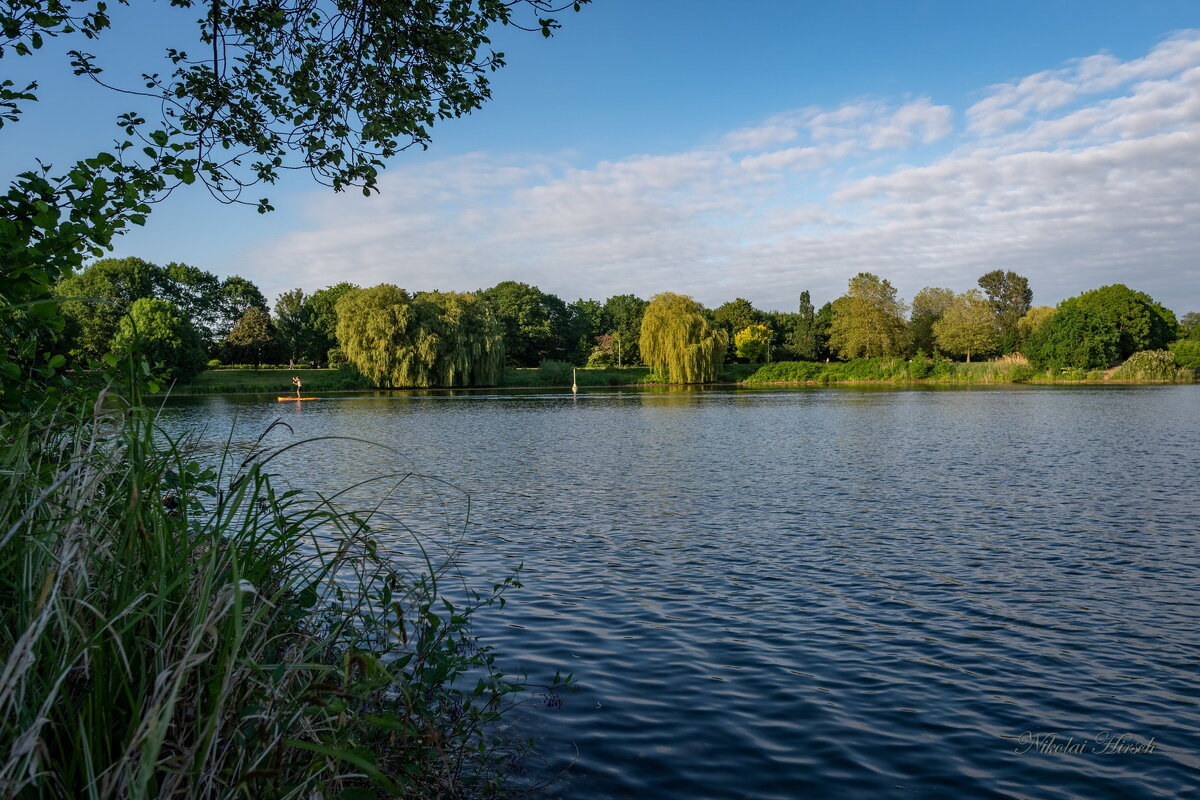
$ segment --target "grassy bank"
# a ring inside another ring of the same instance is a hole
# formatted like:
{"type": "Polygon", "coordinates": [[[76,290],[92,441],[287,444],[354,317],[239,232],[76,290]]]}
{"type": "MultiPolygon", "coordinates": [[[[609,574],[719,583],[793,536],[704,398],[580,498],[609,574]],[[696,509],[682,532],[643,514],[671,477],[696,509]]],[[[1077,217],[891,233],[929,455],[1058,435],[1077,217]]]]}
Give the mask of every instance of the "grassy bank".
{"type": "Polygon", "coordinates": [[[1194,370],[1171,367],[1151,370],[1124,367],[1114,370],[1087,370],[1075,369],[1039,371],[1027,364],[1014,361],[967,363],[918,357],[910,360],[895,358],[857,359],[845,362],[779,362],[762,366],[742,381],[749,385],[782,384],[821,384],[870,382],[893,383],[980,384],[1055,383],[1064,382],[1178,382],[1189,383],[1195,380],[1194,370]]]}
{"type": "Polygon", "coordinates": [[[305,392],[326,392],[375,388],[352,368],[343,367],[338,369],[295,369],[283,368],[241,369],[210,369],[201,373],[188,383],[178,384],[172,388],[172,394],[202,394],[256,392],[283,395],[296,393],[291,378],[296,375],[301,378],[305,392]]]}
{"type": "MultiPolygon", "coordinates": [[[[338,507],[336,499],[277,489],[261,440],[214,468],[201,465],[188,442],[168,440],[140,404],[104,394],[4,422],[0,464],[0,614],[0,796],[30,798],[295,797],[457,797],[487,794],[500,784],[516,753],[495,735],[495,724],[521,687],[496,668],[493,653],[470,634],[470,617],[516,584],[512,577],[453,604],[441,589],[450,565],[434,563],[415,545],[405,563],[383,557],[370,529],[378,515],[338,507]]],[[[381,494],[413,475],[381,477],[381,494]]]]}
{"type": "MultiPolygon", "coordinates": [[[[857,359],[845,362],[777,362],[765,365],[725,364],[715,383],[743,383],[749,385],[785,384],[884,383],[992,384],[1086,382],[1193,382],[1195,370],[1158,365],[1148,369],[1136,363],[1114,370],[1081,370],[1037,371],[1027,364],[1005,361],[966,363],[920,357],[909,360],[898,358],[857,359]]],[[[300,376],[305,393],[378,389],[349,366],[338,369],[213,369],[205,371],[190,383],[177,385],[170,390],[176,395],[225,393],[263,393],[281,396],[294,394],[291,376],[300,376]]],[[[662,384],[666,381],[643,365],[620,368],[575,368],[574,379],[579,387],[601,387],[662,384]]],[[[549,361],[536,368],[506,368],[504,388],[563,388],[572,384],[572,368],[569,363],[549,361]]]]}

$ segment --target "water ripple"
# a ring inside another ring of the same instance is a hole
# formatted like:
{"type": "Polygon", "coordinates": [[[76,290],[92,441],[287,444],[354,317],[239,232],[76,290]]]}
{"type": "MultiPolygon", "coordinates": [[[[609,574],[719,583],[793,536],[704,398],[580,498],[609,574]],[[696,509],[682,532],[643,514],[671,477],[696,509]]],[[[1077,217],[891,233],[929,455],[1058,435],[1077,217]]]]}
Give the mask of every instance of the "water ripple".
{"type": "MultiPolygon", "coordinates": [[[[1196,655],[1200,646],[1200,545],[1193,485],[1200,468],[1200,426],[1195,387],[1009,388],[967,391],[841,390],[547,393],[385,395],[284,409],[231,400],[177,401],[166,413],[170,425],[203,425],[223,436],[236,412],[244,430],[284,414],[301,436],[348,435],[391,441],[402,453],[333,442],[281,464],[298,484],[330,489],[397,468],[442,476],[471,493],[471,525],[457,533],[463,511],[441,485],[413,482],[388,507],[422,536],[458,552],[463,571],[486,584],[523,562],[525,589],[512,595],[505,613],[481,620],[484,635],[534,676],[573,671],[581,686],[560,711],[529,711],[518,727],[542,740],[544,796],[569,798],[898,797],[1162,798],[1196,796],[1200,748],[1196,655]],[[1103,737],[1127,733],[1153,753],[1103,753],[1103,737]],[[1081,752],[1054,751],[1070,740],[1081,752]]],[[[397,559],[407,545],[396,527],[397,559]]]]}

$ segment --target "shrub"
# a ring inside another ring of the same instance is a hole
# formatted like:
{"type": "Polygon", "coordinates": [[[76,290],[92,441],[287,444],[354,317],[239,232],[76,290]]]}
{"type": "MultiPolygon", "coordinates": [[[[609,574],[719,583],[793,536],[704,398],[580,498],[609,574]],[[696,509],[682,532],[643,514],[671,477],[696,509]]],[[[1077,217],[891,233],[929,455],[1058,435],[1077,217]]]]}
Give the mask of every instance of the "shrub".
{"type": "Polygon", "coordinates": [[[544,385],[568,385],[572,382],[573,366],[569,362],[552,360],[541,360],[538,369],[538,378],[544,385]]]}
{"type": "Polygon", "coordinates": [[[1169,346],[1177,366],[1194,370],[1200,367],[1200,339],[1187,339],[1174,342],[1169,346]]]}
{"type": "Polygon", "coordinates": [[[1036,373],[1033,367],[1027,364],[1017,364],[1012,367],[1009,376],[1009,380],[1014,383],[1024,383],[1034,378],[1036,373]]]}
{"type": "Polygon", "coordinates": [[[939,354],[935,354],[932,367],[929,373],[928,378],[932,380],[948,380],[954,377],[955,373],[955,364],[948,358],[939,354]]]}
{"type": "Polygon", "coordinates": [[[745,382],[754,384],[787,382],[798,383],[818,380],[825,370],[825,365],[820,363],[800,361],[782,361],[764,365],[745,378],[745,382]]]}
{"type": "Polygon", "coordinates": [[[214,358],[209,360],[206,365],[208,369],[216,369],[222,367],[222,362],[218,359],[214,358]]]}
{"type": "Polygon", "coordinates": [[[1130,356],[1126,361],[1113,375],[1114,379],[1129,380],[1144,380],[1165,381],[1174,380],[1176,371],[1176,361],[1173,352],[1162,350],[1138,351],[1130,356]]]}
{"type": "Polygon", "coordinates": [[[923,351],[918,351],[908,363],[908,371],[909,377],[915,380],[921,380],[926,378],[932,370],[933,364],[931,360],[923,351]]]}

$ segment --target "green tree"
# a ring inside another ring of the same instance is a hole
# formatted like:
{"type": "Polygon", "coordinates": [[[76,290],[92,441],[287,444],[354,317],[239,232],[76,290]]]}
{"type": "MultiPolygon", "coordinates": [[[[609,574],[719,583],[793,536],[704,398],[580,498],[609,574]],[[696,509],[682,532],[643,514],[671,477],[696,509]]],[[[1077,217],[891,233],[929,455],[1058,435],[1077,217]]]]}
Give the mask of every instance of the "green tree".
{"type": "Polygon", "coordinates": [[[709,312],[709,318],[716,326],[725,331],[729,344],[726,360],[732,361],[737,355],[734,340],[737,332],[741,331],[750,326],[762,323],[764,319],[764,314],[753,306],[749,301],[743,298],[735,298],[734,300],[726,302],[709,312]]]}
{"type": "Polygon", "coordinates": [[[381,386],[408,387],[495,385],[502,380],[504,359],[504,332],[490,305],[475,295],[438,292],[411,294],[393,285],[383,284],[372,288],[349,290],[337,302],[337,336],[348,360],[365,376],[381,386]]]}
{"type": "Polygon", "coordinates": [[[1074,367],[1091,369],[1106,368],[1138,351],[1165,349],[1175,338],[1178,327],[1173,313],[1144,293],[1132,290],[1120,283],[1089,291],[1059,303],[1055,313],[1028,336],[1022,351],[1036,366],[1054,368],[1074,367]]]}
{"type": "Polygon", "coordinates": [[[978,279],[978,284],[985,293],[994,313],[1000,336],[999,348],[1002,353],[1009,353],[1017,349],[1019,342],[1018,321],[1031,309],[1033,294],[1026,278],[1011,271],[995,270],[985,274],[978,279]]]}
{"type": "Polygon", "coordinates": [[[601,329],[615,337],[614,342],[617,352],[619,366],[625,366],[641,363],[640,347],[639,345],[642,319],[649,302],[631,294],[608,297],[603,306],[601,329]]]}
{"type": "Polygon", "coordinates": [[[165,277],[161,294],[162,298],[174,304],[193,325],[204,341],[206,352],[215,355],[223,334],[221,325],[223,310],[221,281],[215,274],[183,263],[171,262],[164,269],[165,277]]]}
{"type": "Polygon", "coordinates": [[[221,295],[218,327],[216,332],[223,339],[227,337],[234,327],[252,306],[268,312],[268,306],[266,298],[254,283],[240,276],[234,275],[226,278],[221,285],[221,295]]]}
{"type": "Polygon", "coordinates": [[[283,356],[290,361],[303,360],[313,334],[311,309],[302,289],[297,288],[281,294],[277,299],[274,307],[276,332],[283,356]]]}
{"type": "MultiPolygon", "coordinates": [[[[477,110],[490,95],[489,75],[504,64],[504,55],[491,50],[491,27],[513,25],[551,35],[553,0],[487,0],[466,3],[450,0],[413,3],[263,4],[253,0],[209,3],[186,40],[164,48],[163,68],[146,64],[135,87],[114,87],[100,81],[102,66],[91,53],[70,51],[71,69],[144,104],[117,118],[119,137],[113,146],[59,171],[41,165],[17,175],[0,199],[0,248],[8,282],[0,307],[0,374],[21,380],[0,383],[0,407],[30,405],[58,379],[54,334],[66,326],[49,294],[60,277],[80,268],[85,257],[102,255],[128,226],[143,224],[153,204],[180,186],[199,182],[220,199],[272,209],[268,198],[246,201],[245,192],[257,183],[274,184],[286,170],[303,168],[337,191],[355,185],[371,193],[388,158],[413,145],[425,147],[434,123],[477,110]],[[202,47],[189,47],[196,35],[202,47]]],[[[104,1],[29,0],[0,7],[0,55],[30,56],[52,37],[98,38],[113,24],[104,1]]],[[[0,122],[17,123],[27,104],[38,101],[36,81],[24,86],[0,82],[0,122]]],[[[181,0],[171,5],[190,15],[194,4],[181,0]]]]}
{"type": "Polygon", "coordinates": [[[818,358],[824,358],[827,362],[831,357],[833,352],[830,341],[834,315],[834,309],[833,302],[827,302],[817,310],[815,317],[815,324],[821,346],[818,358]]]}
{"type": "Polygon", "coordinates": [[[1109,367],[1118,358],[1120,334],[1112,320],[1081,303],[1078,298],[1069,298],[1058,305],[1054,314],[1048,318],[1030,334],[1025,343],[1023,353],[1035,367],[1057,369],[1072,367],[1087,369],[1100,369],[1109,367]]]}
{"type": "Polygon", "coordinates": [[[151,367],[162,366],[161,377],[185,382],[203,370],[206,360],[206,352],[201,336],[179,308],[167,301],[157,298],[141,298],[133,302],[128,313],[120,321],[111,343],[112,352],[120,356],[131,355],[143,357],[151,367]]]}
{"type": "Polygon", "coordinates": [[[1179,322],[1179,335],[1181,339],[1191,339],[1200,340],[1200,312],[1188,312],[1182,316],[1179,322]]]}
{"type": "Polygon", "coordinates": [[[1048,306],[1037,306],[1031,308],[1018,322],[1017,328],[1018,338],[1022,348],[1031,336],[1048,320],[1056,313],[1057,308],[1048,306]]]}
{"type": "Polygon", "coordinates": [[[744,358],[753,363],[757,363],[768,357],[772,334],[771,329],[764,325],[758,324],[749,326],[735,333],[735,344],[738,357],[744,358]]]}
{"type": "Polygon", "coordinates": [[[307,298],[306,304],[309,308],[312,333],[305,356],[306,360],[324,363],[328,360],[329,351],[339,346],[336,334],[337,317],[336,310],[336,302],[348,292],[360,288],[350,282],[343,282],[317,291],[307,298]]]}
{"type": "Polygon", "coordinates": [[[1135,352],[1146,350],[1163,350],[1176,338],[1178,326],[1174,313],[1155,301],[1148,294],[1130,289],[1122,284],[1114,284],[1083,293],[1078,298],[1080,304],[1089,311],[1105,319],[1116,328],[1119,334],[1116,358],[1127,358],[1135,352]]]}
{"type": "Polygon", "coordinates": [[[789,317],[782,344],[794,359],[806,361],[815,361],[825,358],[828,353],[828,321],[818,317],[811,300],[810,291],[802,291],[799,300],[798,313],[789,317]]]}
{"type": "Polygon", "coordinates": [[[955,293],[951,289],[931,287],[925,287],[914,296],[912,303],[909,324],[909,339],[912,352],[932,355],[935,349],[934,326],[942,317],[955,301],[955,293]]]}
{"type": "Polygon", "coordinates": [[[62,303],[62,313],[67,321],[67,333],[72,361],[82,364],[99,359],[111,350],[113,339],[123,318],[136,300],[154,297],[162,292],[166,276],[161,267],[137,258],[101,259],[81,272],[66,278],[54,288],[59,298],[73,298],[62,303]]]}
{"type": "Polygon", "coordinates": [[[724,331],[711,325],[705,317],[702,306],[690,297],[671,293],[661,293],[652,298],[643,315],[639,344],[642,359],[655,372],[665,376],[670,383],[696,383],[714,381],[720,370],[728,343],[728,337],[724,331]]]}
{"type": "Polygon", "coordinates": [[[574,364],[582,364],[587,360],[594,347],[597,337],[603,329],[603,304],[591,299],[579,299],[567,306],[566,340],[567,344],[567,360],[574,364]]]}
{"type": "Polygon", "coordinates": [[[889,282],[869,273],[860,273],[850,280],[848,292],[831,304],[833,314],[830,329],[830,347],[844,358],[875,357],[901,354],[905,341],[904,305],[897,297],[896,290],[889,282]]]}
{"type": "Polygon", "coordinates": [[[505,334],[505,347],[509,363],[517,366],[532,367],[547,359],[563,360],[568,352],[567,331],[568,314],[566,304],[558,297],[543,292],[536,287],[515,281],[504,281],[489,289],[478,292],[479,296],[490,305],[503,326],[505,334]]]}
{"type": "Polygon", "coordinates": [[[238,363],[251,363],[256,370],[265,361],[276,361],[278,342],[275,327],[267,311],[255,304],[248,308],[226,338],[227,360],[238,363]]]}
{"type": "Polygon", "coordinates": [[[601,368],[613,366],[619,366],[621,357],[619,337],[613,333],[606,333],[596,337],[595,344],[587,359],[586,366],[593,368],[601,368]]]}
{"type": "Polygon", "coordinates": [[[967,363],[970,363],[972,354],[985,354],[995,350],[1001,337],[993,307],[978,290],[970,290],[955,297],[932,327],[935,343],[940,350],[953,355],[965,355],[967,363]]]}

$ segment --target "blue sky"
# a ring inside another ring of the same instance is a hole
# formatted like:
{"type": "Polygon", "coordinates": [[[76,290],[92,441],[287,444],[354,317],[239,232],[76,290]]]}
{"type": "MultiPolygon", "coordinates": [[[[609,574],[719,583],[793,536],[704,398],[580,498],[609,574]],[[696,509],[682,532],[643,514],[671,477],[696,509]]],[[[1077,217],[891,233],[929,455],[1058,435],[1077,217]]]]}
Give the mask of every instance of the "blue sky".
{"type": "MultiPolygon", "coordinates": [[[[712,306],[739,295],[769,309],[791,310],[805,288],[820,302],[837,297],[855,272],[872,271],[893,281],[907,299],[923,286],[972,287],[979,274],[997,267],[1027,274],[1041,305],[1114,281],[1147,291],[1178,312],[1200,309],[1200,4],[1190,2],[934,2],[711,2],[707,0],[598,0],[579,14],[563,14],[564,28],[553,40],[506,30],[495,37],[511,64],[494,78],[493,101],[476,114],[435,128],[432,148],[398,156],[385,175],[380,196],[338,195],[297,178],[273,188],[274,214],[218,205],[200,191],[178,193],[156,208],[147,227],[121,239],[114,254],[186,263],[255,280],[270,297],[295,285],[311,291],[346,278],[365,285],[387,281],[411,289],[476,289],[508,279],[530,282],[567,299],[677,290],[712,306]]],[[[109,139],[109,118],[129,105],[69,75],[53,52],[37,64],[4,63],[5,71],[36,69],[45,102],[19,126],[4,129],[0,165],[9,175],[38,155],[55,161],[87,154],[109,139]]],[[[179,13],[166,5],[120,9],[111,39],[96,49],[133,76],[158,54],[179,13]]]]}

